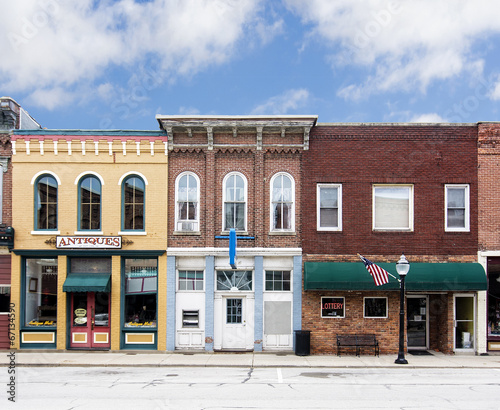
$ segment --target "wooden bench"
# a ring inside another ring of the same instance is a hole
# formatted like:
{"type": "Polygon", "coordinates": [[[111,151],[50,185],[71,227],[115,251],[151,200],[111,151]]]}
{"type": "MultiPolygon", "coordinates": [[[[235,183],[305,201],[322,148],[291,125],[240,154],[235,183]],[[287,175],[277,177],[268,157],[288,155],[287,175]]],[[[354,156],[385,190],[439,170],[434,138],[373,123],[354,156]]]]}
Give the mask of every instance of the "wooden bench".
{"type": "Polygon", "coordinates": [[[356,347],[356,356],[360,356],[360,352],[362,347],[374,347],[374,354],[379,357],[379,344],[374,334],[346,334],[344,335],[337,335],[337,355],[340,356],[342,347],[356,347]]]}

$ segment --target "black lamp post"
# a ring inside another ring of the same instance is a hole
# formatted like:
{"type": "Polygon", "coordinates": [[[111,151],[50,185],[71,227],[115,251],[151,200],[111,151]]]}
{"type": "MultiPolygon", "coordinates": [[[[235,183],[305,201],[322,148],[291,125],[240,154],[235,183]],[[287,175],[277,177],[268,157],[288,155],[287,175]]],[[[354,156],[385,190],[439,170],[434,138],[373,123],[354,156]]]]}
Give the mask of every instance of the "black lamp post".
{"type": "Polygon", "coordinates": [[[408,364],[408,363],[404,356],[404,318],[405,314],[404,307],[405,280],[405,278],[410,268],[410,264],[403,254],[402,254],[399,260],[396,264],[396,269],[400,277],[400,313],[399,336],[399,348],[398,357],[395,361],[396,364],[408,364]]]}

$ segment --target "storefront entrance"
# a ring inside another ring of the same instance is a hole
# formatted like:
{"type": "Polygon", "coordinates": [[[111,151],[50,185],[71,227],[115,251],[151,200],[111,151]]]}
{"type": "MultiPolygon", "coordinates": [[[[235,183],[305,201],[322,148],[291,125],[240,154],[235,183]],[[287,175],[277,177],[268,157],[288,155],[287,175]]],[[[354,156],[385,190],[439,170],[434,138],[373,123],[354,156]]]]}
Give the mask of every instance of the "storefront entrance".
{"type": "Polygon", "coordinates": [[[455,350],[461,351],[462,350],[466,351],[468,350],[473,351],[475,348],[474,344],[475,334],[474,330],[475,328],[475,300],[474,295],[456,295],[455,300],[455,350]]]}
{"type": "Polygon", "coordinates": [[[76,348],[99,349],[110,349],[110,323],[109,319],[110,307],[110,302],[109,293],[103,292],[71,292],[71,315],[72,313],[70,336],[70,348],[76,348]]]}
{"type": "Polygon", "coordinates": [[[233,349],[237,350],[246,348],[246,341],[247,337],[246,330],[246,308],[245,304],[246,298],[242,297],[227,297],[223,299],[223,305],[224,307],[223,312],[224,316],[223,320],[222,341],[222,349],[233,349]]]}
{"type": "Polygon", "coordinates": [[[428,340],[428,298],[425,296],[407,296],[407,340],[408,349],[421,349],[423,350],[428,349],[429,345],[428,340]]]}

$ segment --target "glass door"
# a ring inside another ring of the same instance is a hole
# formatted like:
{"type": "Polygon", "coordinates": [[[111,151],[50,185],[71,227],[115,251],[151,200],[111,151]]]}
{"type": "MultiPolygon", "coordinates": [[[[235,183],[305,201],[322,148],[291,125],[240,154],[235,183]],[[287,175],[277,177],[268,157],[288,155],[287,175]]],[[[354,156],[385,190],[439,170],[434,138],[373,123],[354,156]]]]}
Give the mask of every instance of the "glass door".
{"type": "Polygon", "coordinates": [[[475,300],[474,295],[462,295],[460,296],[455,296],[455,350],[474,350],[475,326],[475,300]]]}
{"type": "Polygon", "coordinates": [[[421,349],[423,350],[428,349],[428,298],[425,296],[407,296],[407,343],[408,349],[421,349]]]}

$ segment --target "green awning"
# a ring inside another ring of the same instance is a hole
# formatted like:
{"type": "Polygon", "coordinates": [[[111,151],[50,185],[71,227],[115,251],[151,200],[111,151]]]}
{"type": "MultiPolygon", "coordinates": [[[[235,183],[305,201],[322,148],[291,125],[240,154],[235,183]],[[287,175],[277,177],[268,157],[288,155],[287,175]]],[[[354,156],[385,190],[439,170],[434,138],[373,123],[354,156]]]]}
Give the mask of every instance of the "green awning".
{"type": "Polygon", "coordinates": [[[105,292],[109,293],[111,289],[111,274],[69,274],[66,279],[63,285],[63,291],[68,292],[105,292]]]}
{"type": "MultiPolygon", "coordinates": [[[[405,288],[409,291],[478,291],[487,289],[487,278],[483,267],[477,263],[411,263],[409,272],[405,280],[405,288]]],[[[389,276],[389,283],[377,287],[374,281],[362,262],[304,262],[304,290],[399,290],[399,281],[389,276]]],[[[395,263],[377,263],[377,265],[386,270],[397,278],[395,263]]]]}

